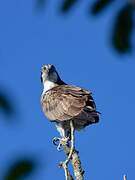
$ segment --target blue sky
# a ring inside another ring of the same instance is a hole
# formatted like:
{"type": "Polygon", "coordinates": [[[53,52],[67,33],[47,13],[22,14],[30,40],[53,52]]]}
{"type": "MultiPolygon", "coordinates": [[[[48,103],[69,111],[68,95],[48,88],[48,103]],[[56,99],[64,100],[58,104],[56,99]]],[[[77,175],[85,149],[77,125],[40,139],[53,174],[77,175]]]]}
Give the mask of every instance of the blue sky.
{"type": "Polygon", "coordinates": [[[57,167],[58,162],[65,158],[63,152],[57,152],[56,148],[52,145],[51,139],[58,134],[53,123],[50,123],[44,116],[41,110],[40,103],[40,95],[42,91],[42,85],[40,82],[40,69],[43,64],[51,63],[55,65],[59,72],[62,79],[68,83],[84,87],[92,91],[97,105],[98,110],[102,113],[100,123],[87,128],[83,131],[76,133],[76,146],[79,151],[84,169],[86,179],[91,179],[96,180],[101,179],[106,180],[121,179],[124,173],[128,174],[128,179],[135,179],[135,155],[134,157],[135,147],[134,140],[135,134],[134,130],[135,122],[134,118],[135,98],[135,85],[134,81],[135,73],[135,63],[134,54],[127,56],[119,56],[112,49],[109,40],[110,33],[117,8],[114,6],[97,18],[89,17],[86,12],[87,1],[81,3],[68,15],[62,16],[58,10],[58,5],[61,1],[50,1],[46,7],[44,12],[40,13],[35,11],[34,1],[11,1],[0,1],[0,22],[1,26],[0,31],[0,87],[5,89],[16,108],[16,113],[11,119],[11,124],[3,120],[7,117],[0,113],[0,163],[0,177],[3,176],[9,164],[15,159],[27,155],[27,157],[33,157],[38,161],[39,165],[36,171],[26,180],[63,179],[64,175],[63,171],[57,167]]]}

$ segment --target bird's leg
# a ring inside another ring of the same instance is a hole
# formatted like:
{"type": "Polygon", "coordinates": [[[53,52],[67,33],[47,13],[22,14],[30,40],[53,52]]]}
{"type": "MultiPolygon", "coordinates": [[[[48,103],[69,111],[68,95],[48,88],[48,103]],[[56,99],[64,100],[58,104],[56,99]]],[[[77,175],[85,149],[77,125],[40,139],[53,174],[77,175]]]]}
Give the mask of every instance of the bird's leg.
{"type": "MultiPolygon", "coordinates": [[[[74,150],[74,127],[73,122],[74,121],[70,120],[70,136],[67,138],[71,140],[71,142],[70,147],[68,143],[68,146],[69,150],[70,148],[68,156],[64,162],[60,162],[59,167],[62,167],[64,169],[65,175],[65,179],[68,180],[73,180],[73,178],[70,174],[69,170],[68,169],[68,164],[72,157],[74,150]]],[[[62,145],[64,149],[65,152],[65,147],[67,147],[67,145],[62,144],[62,145]]]]}
{"type": "Polygon", "coordinates": [[[68,134],[66,130],[64,128],[62,124],[63,123],[58,123],[57,121],[56,126],[56,127],[61,136],[61,138],[59,137],[54,137],[53,140],[53,144],[57,146],[57,150],[59,151],[63,149],[63,147],[62,149],[63,145],[69,145],[69,143],[70,137],[67,136],[68,134]]]}
{"type": "Polygon", "coordinates": [[[72,119],[70,122],[71,134],[71,145],[69,154],[67,158],[62,164],[65,163],[63,164],[68,165],[69,162],[72,157],[72,156],[74,149],[74,127],[72,119]]]}

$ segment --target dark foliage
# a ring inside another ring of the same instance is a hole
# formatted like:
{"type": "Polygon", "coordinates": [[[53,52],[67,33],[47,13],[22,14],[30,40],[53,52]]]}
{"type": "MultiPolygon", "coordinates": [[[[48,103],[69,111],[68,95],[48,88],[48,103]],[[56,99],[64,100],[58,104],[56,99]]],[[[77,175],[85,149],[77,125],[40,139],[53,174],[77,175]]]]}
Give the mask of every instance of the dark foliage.
{"type": "Polygon", "coordinates": [[[133,30],[133,7],[131,5],[127,5],[123,7],[119,12],[116,18],[116,19],[113,31],[112,32],[112,44],[115,49],[120,53],[125,53],[130,52],[132,48],[130,47],[132,47],[131,42],[131,34],[133,30]]]}
{"type": "Polygon", "coordinates": [[[116,0],[97,0],[90,8],[90,13],[93,13],[91,14],[96,15],[100,13],[106,8],[113,2],[116,0]]]}
{"type": "Polygon", "coordinates": [[[69,11],[78,1],[79,0],[64,0],[64,1],[61,7],[61,12],[65,13],[69,11]]]}
{"type": "MultiPolygon", "coordinates": [[[[125,6],[119,11],[117,16],[116,17],[114,27],[113,25],[112,35],[111,39],[113,48],[118,52],[118,53],[123,54],[130,52],[131,52],[132,47],[131,42],[131,37],[133,29],[133,13],[132,13],[134,9],[133,6],[133,4],[128,4],[125,6]]],[[[113,4],[111,3],[116,1],[114,0],[96,0],[93,4],[93,5],[89,7],[89,13],[93,15],[96,15],[100,13],[110,5],[113,4]]],[[[64,0],[64,2],[62,2],[60,10],[62,13],[66,13],[70,11],[73,6],[77,4],[78,0],[64,0]]],[[[38,4],[42,7],[46,1],[47,0],[37,0],[38,4]]]]}
{"type": "Polygon", "coordinates": [[[27,176],[31,174],[35,169],[35,162],[33,160],[23,159],[22,160],[18,160],[15,162],[14,163],[11,167],[8,168],[10,169],[8,169],[4,178],[4,180],[18,180],[27,176]]]}
{"type": "Polygon", "coordinates": [[[15,112],[11,102],[10,101],[8,97],[5,93],[0,93],[0,110],[1,110],[7,115],[11,115],[15,112]]]}
{"type": "Polygon", "coordinates": [[[46,0],[37,0],[36,3],[36,9],[40,9],[41,10],[42,8],[43,10],[46,4],[46,0]]]}

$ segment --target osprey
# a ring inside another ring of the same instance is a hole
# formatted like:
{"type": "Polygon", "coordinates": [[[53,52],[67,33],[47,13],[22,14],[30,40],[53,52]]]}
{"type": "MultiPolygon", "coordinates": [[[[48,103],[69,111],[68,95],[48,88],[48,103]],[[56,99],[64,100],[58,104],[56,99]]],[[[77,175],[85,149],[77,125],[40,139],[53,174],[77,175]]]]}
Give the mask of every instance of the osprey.
{"type": "MultiPolygon", "coordinates": [[[[41,102],[42,108],[44,113],[51,122],[55,122],[56,124],[57,129],[62,137],[62,138],[69,137],[70,137],[70,121],[72,121],[75,130],[80,130],[91,124],[96,123],[99,121],[99,114],[96,110],[96,106],[92,96],[91,92],[79,87],[66,84],[64,81],[62,81],[58,73],[53,65],[49,64],[47,65],[43,65],[41,72],[41,80],[44,86],[42,95],[41,96],[41,102]]],[[[54,139],[54,141],[58,141],[58,137],[57,139],[54,139]]]]}

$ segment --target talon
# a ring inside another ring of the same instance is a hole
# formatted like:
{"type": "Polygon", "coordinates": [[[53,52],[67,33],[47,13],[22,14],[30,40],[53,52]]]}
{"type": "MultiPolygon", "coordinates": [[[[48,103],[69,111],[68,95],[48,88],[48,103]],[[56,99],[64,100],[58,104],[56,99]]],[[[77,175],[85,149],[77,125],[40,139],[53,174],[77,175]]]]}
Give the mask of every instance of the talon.
{"type": "Polygon", "coordinates": [[[57,147],[57,150],[60,151],[62,150],[62,144],[60,142],[57,147]]]}
{"type": "Polygon", "coordinates": [[[66,145],[69,145],[70,143],[70,138],[69,137],[65,137],[61,139],[62,143],[66,145]]]}
{"type": "Polygon", "coordinates": [[[69,142],[70,138],[68,137],[64,137],[60,138],[58,137],[54,137],[52,141],[55,146],[57,146],[57,150],[60,151],[63,149],[63,145],[69,145],[69,142]]]}
{"type": "Polygon", "coordinates": [[[54,137],[52,141],[52,143],[56,146],[58,146],[60,142],[61,138],[55,137],[54,137]]]}
{"type": "Polygon", "coordinates": [[[60,151],[62,150],[62,142],[61,144],[62,139],[58,137],[54,137],[52,141],[55,146],[57,146],[57,150],[60,151]]]}

